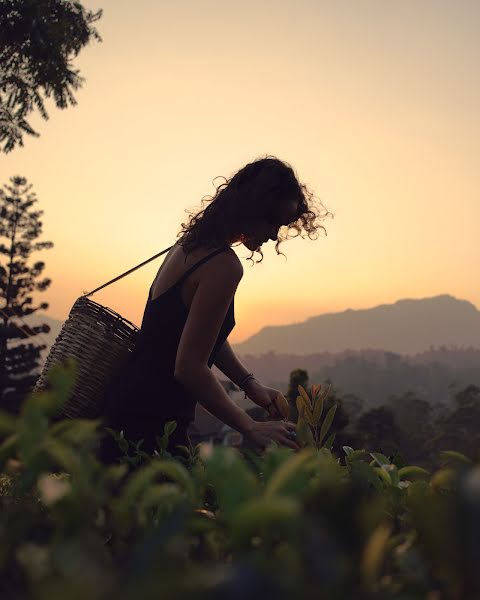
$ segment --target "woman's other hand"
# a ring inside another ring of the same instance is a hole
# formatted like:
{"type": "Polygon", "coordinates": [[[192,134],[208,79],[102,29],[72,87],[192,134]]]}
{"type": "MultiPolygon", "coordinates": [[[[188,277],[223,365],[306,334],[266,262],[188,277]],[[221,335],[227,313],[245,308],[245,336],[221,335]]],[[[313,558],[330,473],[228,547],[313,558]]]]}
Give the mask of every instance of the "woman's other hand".
{"type": "Polygon", "coordinates": [[[300,448],[296,441],[296,427],[294,423],[287,421],[270,421],[262,422],[254,421],[249,430],[243,432],[244,438],[249,441],[263,449],[273,441],[281,445],[286,446],[295,450],[299,450],[300,448]]]}
{"type": "Polygon", "coordinates": [[[248,398],[256,404],[268,412],[269,418],[273,420],[283,419],[283,415],[279,411],[277,406],[275,400],[280,391],[274,388],[263,385],[255,379],[251,379],[247,383],[245,388],[244,388],[248,398]]]}

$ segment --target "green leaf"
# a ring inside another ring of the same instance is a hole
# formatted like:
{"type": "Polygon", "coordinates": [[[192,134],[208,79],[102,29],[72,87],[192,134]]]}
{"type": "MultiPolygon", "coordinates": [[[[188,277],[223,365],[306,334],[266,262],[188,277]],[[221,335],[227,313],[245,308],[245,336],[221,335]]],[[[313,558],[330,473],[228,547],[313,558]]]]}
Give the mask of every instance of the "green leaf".
{"type": "Polygon", "coordinates": [[[15,432],[17,427],[17,418],[4,411],[0,411],[0,434],[9,434],[15,432]]]}
{"type": "Polygon", "coordinates": [[[299,417],[296,428],[297,437],[297,441],[300,445],[307,446],[316,447],[316,443],[313,436],[312,432],[307,422],[303,418],[299,417]]]}
{"type": "Polygon", "coordinates": [[[472,462],[470,458],[459,452],[455,451],[447,450],[449,451],[441,451],[440,454],[443,457],[449,459],[466,464],[472,464],[472,462]]]}
{"type": "Polygon", "coordinates": [[[377,463],[380,467],[391,464],[388,458],[382,454],[380,453],[370,453],[370,454],[373,458],[375,463],[377,463]]]}
{"type": "Polygon", "coordinates": [[[334,439],[335,441],[336,434],[334,431],[328,438],[323,446],[323,447],[328,449],[331,450],[333,445],[334,439]]]}
{"type": "Polygon", "coordinates": [[[442,468],[434,473],[431,478],[429,483],[431,487],[437,491],[444,489],[450,489],[454,487],[456,478],[456,471],[451,468],[442,468]]]}
{"type": "Polygon", "coordinates": [[[351,463],[351,473],[352,479],[359,483],[363,484],[366,482],[372,484],[377,491],[382,491],[382,485],[376,472],[370,465],[365,462],[361,461],[355,461],[351,463]]]}
{"type": "Polygon", "coordinates": [[[15,457],[16,451],[17,450],[18,434],[12,434],[0,444],[0,468],[4,462],[10,458],[15,457]]]}
{"type": "Polygon", "coordinates": [[[392,479],[389,472],[384,468],[382,467],[373,467],[374,471],[378,474],[380,478],[384,480],[384,481],[387,485],[391,485],[393,484],[392,479]]]}
{"type": "Polygon", "coordinates": [[[313,418],[314,426],[318,426],[318,425],[320,421],[323,410],[323,406],[324,402],[323,397],[318,397],[315,402],[313,412],[313,418]]]}
{"type": "Polygon", "coordinates": [[[77,471],[81,464],[81,455],[70,445],[52,437],[51,438],[45,439],[43,443],[43,448],[53,460],[55,465],[59,466],[69,473],[77,471]]]}
{"type": "Polygon", "coordinates": [[[186,500],[187,496],[183,490],[175,483],[163,483],[153,485],[147,489],[139,501],[137,508],[137,512],[140,524],[144,526],[148,524],[149,519],[148,510],[153,507],[165,511],[169,511],[174,507],[186,500]]]}
{"type": "Polygon", "coordinates": [[[59,437],[59,438],[72,444],[81,444],[94,439],[96,435],[97,429],[101,423],[100,419],[95,420],[91,419],[79,419],[67,419],[58,422],[52,425],[49,430],[49,433],[59,437]]]}
{"type": "Polygon", "coordinates": [[[177,461],[169,460],[155,460],[142,467],[136,472],[132,474],[125,486],[122,501],[128,507],[133,506],[144,491],[148,489],[156,478],[162,475],[167,477],[177,483],[186,493],[189,498],[193,499],[196,495],[194,482],[187,469],[177,461]]]}
{"type": "Polygon", "coordinates": [[[319,444],[321,445],[324,438],[330,428],[334,418],[337,408],[337,404],[334,404],[330,409],[327,414],[325,418],[320,431],[319,440],[319,444]]]}
{"type": "Polygon", "coordinates": [[[128,440],[123,437],[119,437],[119,438],[117,441],[119,447],[122,452],[127,453],[129,448],[129,444],[128,440]]]}
{"type": "Polygon", "coordinates": [[[386,465],[381,468],[385,469],[387,471],[390,477],[392,484],[394,487],[398,487],[399,482],[400,480],[398,472],[398,468],[393,464],[389,464],[391,465],[386,465]]]}
{"type": "Polygon", "coordinates": [[[176,448],[181,451],[186,458],[191,459],[192,457],[190,448],[184,445],[177,445],[176,448]]]}
{"type": "Polygon", "coordinates": [[[308,394],[302,385],[298,385],[298,391],[300,395],[300,396],[310,411],[312,411],[312,405],[311,400],[308,394]]]}
{"type": "Polygon", "coordinates": [[[177,426],[177,422],[174,420],[167,422],[164,427],[164,434],[171,436],[174,431],[176,430],[177,426]]]}
{"type": "Polygon", "coordinates": [[[313,427],[314,425],[313,415],[309,405],[306,402],[302,396],[297,396],[296,403],[297,408],[298,412],[302,417],[309,425],[313,427]]]}
{"type": "Polygon", "coordinates": [[[258,491],[259,485],[257,479],[240,455],[234,448],[220,447],[214,447],[211,455],[205,459],[205,472],[206,482],[214,487],[219,506],[226,517],[231,517],[238,509],[238,508],[250,500],[258,491]]]}
{"type": "Polygon", "coordinates": [[[366,450],[362,449],[358,450],[354,450],[353,453],[350,454],[349,459],[352,460],[356,460],[361,458],[359,457],[365,457],[367,454],[366,450]]]}
{"type": "Polygon", "coordinates": [[[270,497],[282,493],[288,492],[295,484],[298,479],[304,480],[310,478],[310,471],[306,471],[305,468],[316,455],[315,449],[309,448],[305,448],[293,456],[276,471],[270,478],[265,487],[264,493],[265,497],[270,497]]]}
{"type": "Polygon", "coordinates": [[[412,476],[423,476],[423,475],[427,476],[431,473],[429,471],[421,467],[415,466],[409,466],[403,467],[398,471],[400,479],[403,479],[412,476]]]}
{"type": "Polygon", "coordinates": [[[392,525],[389,523],[382,523],[374,530],[367,543],[362,554],[361,563],[364,579],[367,584],[371,586],[378,581],[382,564],[387,550],[387,543],[392,531],[392,525]]]}
{"type": "Polygon", "coordinates": [[[283,533],[294,532],[300,513],[300,505],[298,501],[292,498],[280,497],[260,497],[252,500],[238,509],[233,517],[231,526],[232,538],[233,542],[238,546],[245,546],[250,544],[251,539],[255,534],[270,530],[275,533],[277,537],[283,533]]]}

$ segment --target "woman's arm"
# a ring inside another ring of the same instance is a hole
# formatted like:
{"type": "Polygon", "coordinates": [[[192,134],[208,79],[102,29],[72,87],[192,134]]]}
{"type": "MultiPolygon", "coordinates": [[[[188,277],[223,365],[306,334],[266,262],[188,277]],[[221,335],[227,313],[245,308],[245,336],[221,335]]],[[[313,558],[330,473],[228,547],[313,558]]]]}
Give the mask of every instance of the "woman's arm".
{"type": "Polygon", "coordinates": [[[238,385],[249,372],[236,355],[227,339],[218,352],[214,365],[218,368],[234,383],[238,385]]]}
{"type": "Polygon", "coordinates": [[[176,377],[182,384],[187,389],[197,398],[198,402],[212,414],[225,423],[243,434],[248,434],[254,425],[254,420],[230,398],[219,381],[208,366],[200,366],[196,368],[191,368],[186,372],[181,375],[176,377]]]}

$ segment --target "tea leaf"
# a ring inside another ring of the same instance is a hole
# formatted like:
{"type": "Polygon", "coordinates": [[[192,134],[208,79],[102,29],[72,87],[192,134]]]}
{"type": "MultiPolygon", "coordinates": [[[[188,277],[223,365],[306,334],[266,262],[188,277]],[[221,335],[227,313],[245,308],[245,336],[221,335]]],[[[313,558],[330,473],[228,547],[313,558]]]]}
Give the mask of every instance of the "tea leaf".
{"type": "Polygon", "coordinates": [[[298,385],[298,389],[299,393],[305,402],[305,403],[310,410],[312,410],[312,406],[310,398],[308,395],[308,394],[304,388],[300,385],[298,385]]]}
{"type": "Polygon", "coordinates": [[[337,404],[334,404],[330,409],[327,414],[320,430],[319,443],[321,445],[323,440],[329,429],[331,425],[334,418],[337,407],[337,404]]]}
{"type": "Polygon", "coordinates": [[[436,473],[434,473],[430,480],[430,486],[437,491],[439,491],[442,489],[448,489],[454,486],[455,478],[455,470],[450,468],[439,469],[436,473]]]}
{"type": "Polygon", "coordinates": [[[54,464],[60,466],[70,473],[75,472],[81,464],[81,457],[78,452],[67,443],[65,443],[60,440],[53,438],[49,438],[43,441],[43,447],[44,449],[54,461],[54,464]]]}
{"type": "Polygon", "coordinates": [[[17,423],[17,419],[13,416],[4,411],[0,411],[0,433],[5,434],[12,433],[16,431],[17,423]]]}
{"type": "Polygon", "coordinates": [[[402,467],[399,471],[399,475],[400,479],[401,479],[412,476],[413,475],[429,475],[430,473],[429,471],[421,467],[415,466],[411,466],[402,467]]]}
{"type": "Polygon", "coordinates": [[[389,486],[393,484],[393,482],[389,472],[382,467],[373,467],[374,471],[379,475],[381,479],[383,479],[385,483],[389,486]]]}
{"type": "Polygon", "coordinates": [[[169,436],[176,430],[177,426],[177,422],[174,420],[167,422],[164,427],[164,433],[168,435],[169,436]]]}
{"type": "Polygon", "coordinates": [[[264,494],[266,497],[270,497],[279,493],[292,485],[292,484],[297,477],[305,478],[305,472],[302,473],[302,469],[316,454],[314,449],[308,448],[302,450],[293,456],[276,471],[270,478],[265,487],[264,494]]]}
{"type": "Polygon", "coordinates": [[[297,396],[296,403],[299,416],[301,415],[309,425],[313,427],[315,426],[312,412],[302,396],[297,396]]]}
{"type": "Polygon", "coordinates": [[[158,459],[151,462],[134,473],[125,485],[122,502],[127,506],[132,506],[136,504],[137,500],[156,478],[162,475],[166,476],[178,484],[186,492],[188,497],[192,499],[195,497],[195,485],[187,469],[178,462],[170,460],[162,460],[158,459]]]}
{"type": "Polygon", "coordinates": [[[392,530],[392,525],[389,523],[381,523],[374,531],[370,537],[364,549],[361,561],[364,579],[366,583],[370,585],[376,582],[379,577],[382,564],[387,547],[387,543],[392,530]]]}
{"type": "Polygon", "coordinates": [[[294,530],[300,511],[300,506],[298,502],[292,498],[278,497],[260,497],[252,500],[237,510],[232,521],[232,535],[233,539],[237,545],[244,545],[249,543],[254,534],[258,533],[259,530],[274,529],[277,536],[281,533],[281,529],[290,530],[294,530]]]}
{"type": "Polygon", "coordinates": [[[0,445],[0,466],[2,466],[4,462],[16,455],[17,446],[18,438],[19,438],[18,434],[13,434],[6,438],[0,445]]]}
{"type": "Polygon", "coordinates": [[[314,425],[316,426],[319,424],[320,420],[323,410],[323,405],[324,403],[323,398],[318,398],[316,399],[313,411],[313,417],[314,425]]]}
{"type": "Polygon", "coordinates": [[[352,479],[359,483],[363,485],[367,482],[373,485],[377,491],[382,491],[382,484],[374,469],[369,465],[362,461],[355,461],[351,463],[351,473],[352,479]]]}
{"type": "Polygon", "coordinates": [[[223,513],[228,517],[233,514],[257,492],[258,483],[254,475],[236,450],[232,448],[227,448],[213,447],[211,454],[206,460],[206,469],[205,473],[207,482],[213,484],[216,492],[218,503],[223,513]]]}
{"type": "Polygon", "coordinates": [[[316,443],[313,436],[312,432],[308,424],[302,416],[299,416],[299,420],[298,420],[296,429],[297,437],[297,441],[304,446],[309,446],[316,447],[316,443]]]}
{"type": "Polygon", "coordinates": [[[289,404],[286,399],[280,391],[274,399],[274,404],[278,412],[282,415],[283,419],[288,419],[290,412],[290,408],[289,404]]]}
{"type": "Polygon", "coordinates": [[[398,469],[395,464],[390,464],[383,467],[381,467],[387,471],[390,477],[392,484],[394,487],[398,487],[400,479],[399,478],[398,469]]]}
{"type": "Polygon", "coordinates": [[[325,443],[323,447],[328,449],[331,450],[333,445],[334,439],[335,441],[336,434],[334,431],[328,438],[325,443]]]}
{"type": "Polygon", "coordinates": [[[148,510],[152,507],[170,510],[178,504],[185,501],[187,497],[184,491],[176,483],[164,483],[151,486],[145,493],[139,502],[137,508],[137,513],[140,525],[146,525],[148,521],[148,510]]]}
{"type": "Polygon", "coordinates": [[[81,444],[93,439],[100,424],[100,419],[95,420],[91,419],[77,419],[66,419],[53,424],[50,428],[50,433],[53,434],[64,441],[74,444],[81,444]]]}
{"type": "Polygon", "coordinates": [[[451,451],[441,451],[440,454],[443,457],[448,459],[449,458],[453,459],[455,461],[467,464],[472,464],[472,462],[470,458],[459,452],[449,450],[451,451]]]}
{"type": "Polygon", "coordinates": [[[374,463],[377,463],[381,468],[385,465],[389,465],[390,463],[389,459],[382,454],[380,453],[370,453],[374,460],[374,463]]]}

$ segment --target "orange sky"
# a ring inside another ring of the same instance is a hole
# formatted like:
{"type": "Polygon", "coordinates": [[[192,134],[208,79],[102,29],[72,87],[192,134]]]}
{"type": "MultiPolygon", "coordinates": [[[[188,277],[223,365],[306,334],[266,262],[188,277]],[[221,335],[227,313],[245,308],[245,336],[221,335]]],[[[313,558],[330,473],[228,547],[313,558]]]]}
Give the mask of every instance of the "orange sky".
{"type": "MultiPolygon", "coordinates": [[[[35,256],[47,263],[45,272],[54,282],[37,300],[50,302],[49,315],[64,320],[75,299],[174,243],[185,209],[199,207],[202,196],[214,193],[213,177],[228,176],[259,155],[272,154],[292,164],[300,177],[336,216],[324,222],[329,233],[315,241],[294,239],[280,246],[288,260],[276,256],[273,242],[264,245],[264,262],[251,268],[247,248],[235,248],[244,265],[244,276],[236,295],[236,326],[229,341],[238,343],[265,325],[298,322],[316,314],[447,293],[480,305],[478,224],[480,220],[480,116],[480,42],[477,30],[480,17],[480,4],[472,1],[420,0],[281,1],[229,3],[214,1],[175,3],[107,0],[83,2],[86,7],[105,10],[97,26],[104,41],[85,48],[75,62],[87,82],[77,94],[78,105],[62,112],[48,103],[51,120],[30,119],[42,137],[25,139],[25,146],[1,157],[0,185],[16,174],[29,178],[43,211],[44,239],[54,241],[55,247],[35,256]]],[[[92,297],[139,325],[150,284],[161,262],[161,258],[92,297]]]]}

